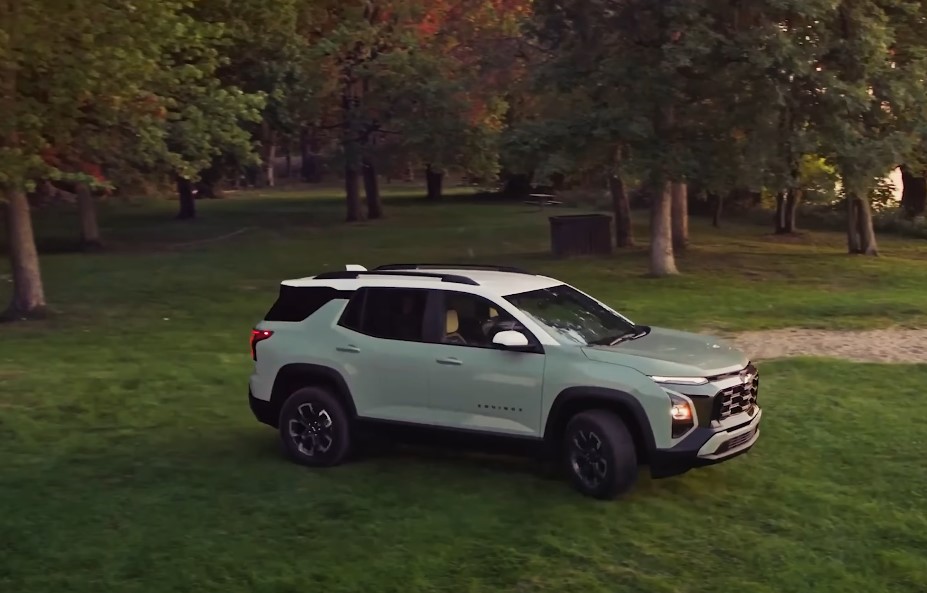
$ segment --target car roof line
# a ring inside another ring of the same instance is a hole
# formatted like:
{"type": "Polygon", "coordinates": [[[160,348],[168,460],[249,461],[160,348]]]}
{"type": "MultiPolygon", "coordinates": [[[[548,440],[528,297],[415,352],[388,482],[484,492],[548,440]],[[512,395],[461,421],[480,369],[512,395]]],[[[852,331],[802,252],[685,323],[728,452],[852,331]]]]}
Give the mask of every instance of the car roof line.
{"type": "Polygon", "coordinates": [[[314,276],[313,279],[318,280],[347,279],[356,279],[360,277],[369,275],[376,276],[422,277],[439,279],[443,282],[455,283],[468,285],[479,286],[479,283],[472,279],[461,275],[441,273],[434,273],[414,271],[368,271],[346,270],[342,271],[327,272],[314,276]]]}
{"type": "Polygon", "coordinates": [[[394,263],[392,264],[385,264],[377,267],[372,270],[373,271],[423,270],[422,269],[434,268],[438,269],[495,271],[509,273],[531,275],[536,275],[524,269],[512,266],[489,264],[447,263],[394,263]]]}

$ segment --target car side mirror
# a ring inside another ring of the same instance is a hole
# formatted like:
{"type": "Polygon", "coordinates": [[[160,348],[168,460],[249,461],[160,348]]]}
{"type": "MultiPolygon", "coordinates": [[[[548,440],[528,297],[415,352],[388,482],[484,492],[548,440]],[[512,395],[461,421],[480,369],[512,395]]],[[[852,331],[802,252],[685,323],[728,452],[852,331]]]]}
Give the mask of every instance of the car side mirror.
{"type": "Polygon", "coordinates": [[[529,345],[529,340],[524,334],[518,331],[510,330],[505,331],[501,331],[494,336],[492,342],[495,345],[504,349],[526,349],[529,345]]]}

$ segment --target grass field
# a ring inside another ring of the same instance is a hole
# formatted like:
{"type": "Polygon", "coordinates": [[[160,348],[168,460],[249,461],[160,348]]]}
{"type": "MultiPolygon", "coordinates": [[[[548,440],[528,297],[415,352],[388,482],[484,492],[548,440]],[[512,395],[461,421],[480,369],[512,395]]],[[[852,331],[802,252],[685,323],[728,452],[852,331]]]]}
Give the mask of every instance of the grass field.
{"type": "MultiPolygon", "coordinates": [[[[270,305],[279,280],[357,263],[368,265],[408,260],[469,260],[518,264],[561,278],[602,297],[640,322],[693,329],[732,330],[796,326],[837,328],[926,324],[927,244],[879,237],[884,257],[870,260],[843,255],[843,236],[817,233],[785,241],[769,238],[766,228],[736,226],[717,232],[693,220],[693,247],[677,261],[684,275],[670,280],[646,278],[646,246],[605,259],[555,260],[547,255],[546,214],[521,204],[503,205],[457,199],[436,206],[396,195],[387,199],[387,221],[342,226],[342,205],[321,192],[281,191],[200,203],[202,220],[181,224],[171,220],[173,202],[106,206],[101,214],[110,249],[100,254],[63,253],[77,226],[71,213],[38,214],[47,295],[56,315],[43,322],[0,327],[0,591],[13,593],[173,591],[336,592],[501,591],[806,592],[922,592],[927,589],[927,434],[919,408],[927,366],[883,366],[812,360],[763,363],[765,433],[749,456],[668,480],[643,482],[628,500],[606,504],[583,498],[525,461],[391,447],[336,470],[315,472],[291,465],[280,456],[273,430],[256,423],[247,408],[248,331],[270,305]]],[[[8,268],[0,266],[0,300],[7,301],[8,268]]]]}

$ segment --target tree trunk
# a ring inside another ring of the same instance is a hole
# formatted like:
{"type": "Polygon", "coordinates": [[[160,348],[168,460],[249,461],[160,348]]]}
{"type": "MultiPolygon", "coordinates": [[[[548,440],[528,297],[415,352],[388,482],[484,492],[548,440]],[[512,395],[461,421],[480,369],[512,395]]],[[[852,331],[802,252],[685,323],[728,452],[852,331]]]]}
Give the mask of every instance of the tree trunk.
{"type": "Polygon", "coordinates": [[[847,219],[847,248],[849,254],[857,254],[861,253],[861,239],[859,233],[859,226],[860,216],[857,201],[853,195],[848,192],[846,197],[847,219]]]}
{"type": "Polygon", "coordinates": [[[215,164],[201,173],[199,181],[195,184],[196,194],[196,198],[218,199],[224,197],[220,186],[222,179],[222,173],[219,164],[215,164]]]}
{"type": "Polygon", "coordinates": [[[857,192],[847,192],[847,199],[848,217],[847,221],[848,251],[851,254],[877,255],[877,249],[871,214],[867,200],[860,198],[857,192]]]}
{"type": "Polygon", "coordinates": [[[13,292],[11,301],[6,311],[0,316],[0,320],[12,321],[13,320],[44,317],[46,310],[46,304],[38,254],[35,242],[28,200],[24,192],[8,189],[4,191],[6,199],[5,214],[13,283],[13,292]]]}
{"type": "Polygon", "coordinates": [[[786,191],[779,191],[776,196],[775,232],[777,234],[782,234],[786,233],[786,191]]]}
{"type": "Polygon", "coordinates": [[[301,177],[304,182],[313,183],[318,183],[322,181],[322,174],[318,154],[318,142],[309,129],[303,129],[300,135],[301,177]]]}
{"type": "Polygon", "coordinates": [[[374,163],[369,159],[364,159],[362,166],[364,187],[365,191],[367,207],[368,219],[379,219],[383,217],[383,212],[378,180],[377,170],[374,163]]]}
{"type": "Polygon", "coordinates": [[[723,202],[722,194],[718,193],[709,193],[709,199],[712,206],[712,227],[719,228],[722,214],[723,202]]]}
{"type": "Polygon", "coordinates": [[[430,164],[426,166],[425,178],[426,176],[427,199],[436,201],[441,199],[443,192],[443,172],[433,168],[430,164]]]}
{"type": "Polygon", "coordinates": [[[284,178],[289,179],[292,177],[292,152],[289,140],[285,145],[285,159],[284,178]]]}
{"type": "Polygon", "coordinates": [[[275,171],[276,145],[273,138],[275,134],[271,133],[268,141],[264,148],[264,156],[262,166],[262,175],[261,182],[264,187],[275,187],[275,171]]]}
{"type": "Polygon", "coordinates": [[[81,237],[81,246],[85,249],[98,249],[102,247],[102,243],[99,229],[95,202],[89,186],[83,182],[76,185],[76,195],[80,221],[81,237]]]}
{"type": "Polygon", "coordinates": [[[194,219],[196,215],[195,197],[193,191],[193,183],[189,180],[178,176],[176,182],[179,201],[179,211],[176,218],[180,220],[185,220],[194,219]]]}
{"type": "Polygon", "coordinates": [[[911,170],[906,166],[902,166],[901,169],[903,188],[901,200],[901,207],[906,218],[911,219],[924,215],[927,210],[927,177],[919,177],[913,174],[911,170]]]}
{"type": "Polygon", "coordinates": [[[620,171],[618,171],[609,177],[609,188],[612,199],[612,204],[615,221],[615,234],[617,247],[622,248],[634,247],[633,233],[631,222],[631,217],[630,204],[625,185],[620,171]]]}
{"type": "Polygon", "coordinates": [[[651,209],[651,243],[650,248],[651,274],[655,276],[662,276],[678,274],[674,257],[672,235],[672,182],[661,182],[654,192],[651,209]]]}
{"type": "Polygon", "coordinates": [[[362,216],[359,186],[359,172],[356,166],[349,160],[345,168],[345,186],[347,213],[346,218],[346,222],[356,222],[362,220],[362,216]]]}
{"type": "Polygon", "coordinates": [[[783,233],[791,234],[797,232],[797,227],[796,223],[798,206],[802,196],[802,190],[795,188],[790,188],[787,193],[785,203],[783,217],[783,233]]]}
{"type": "Polygon", "coordinates": [[[878,250],[874,228],[872,215],[868,199],[857,196],[858,208],[858,214],[860,245],[860,249],[862,254],[870,256],[878,256],[878,250]]]}
{"type": "Polygon", "coordinates": [[[683,251],[687,246],[689,241],[688,232],[688,188],[686,182],[674,182],[672,185],[672,203],[671,207],[672,213],[672,238],[674,251],[683,251]]]}

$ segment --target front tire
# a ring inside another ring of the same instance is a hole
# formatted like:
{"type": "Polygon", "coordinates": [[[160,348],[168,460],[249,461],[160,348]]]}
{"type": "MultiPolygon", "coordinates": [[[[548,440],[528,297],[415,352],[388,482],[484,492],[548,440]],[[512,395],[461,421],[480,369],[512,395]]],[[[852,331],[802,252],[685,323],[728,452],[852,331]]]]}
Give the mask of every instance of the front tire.
{"type": "Polygon", "coordinates": [[[575,488],[585,495],[605,500],[618,498],[631,490],[636,482],[638,474],[637,454],[633,438],[628,428],[619,416],[606,410],[590,410],[576,415],[567,424],[563,444],[566,469],[575,488]]]}
{"type": "Polygon", "coordinates": [[[311,467],[329,467],[341,464],[349,452],[351,444],[350,422],[345,408],[338,399],[325,389],[314,387],[305,387],[296,391],[286,400],[281,408],[278,426],[281,440],[287,456],[294,462],[311,467]]]}

